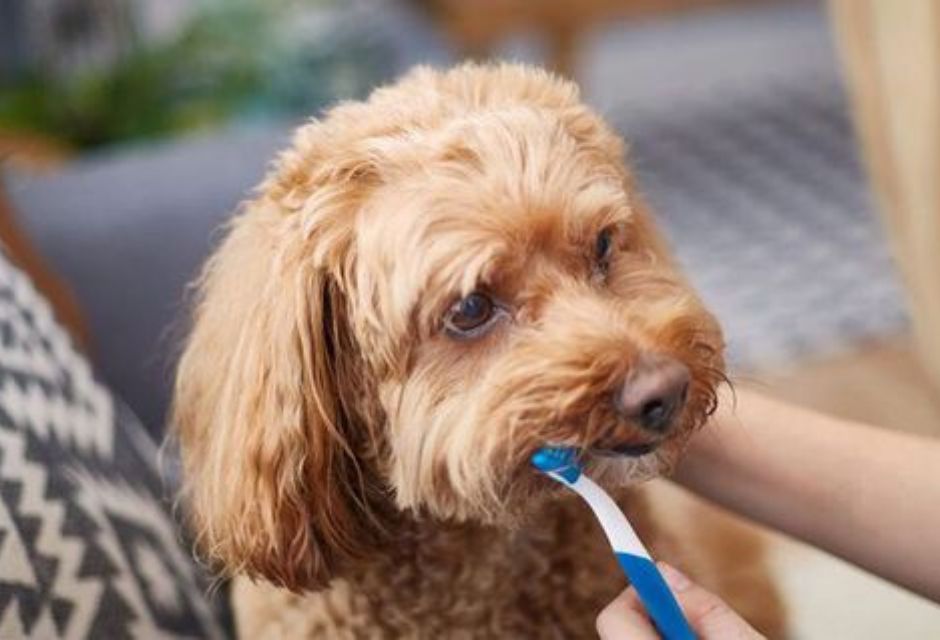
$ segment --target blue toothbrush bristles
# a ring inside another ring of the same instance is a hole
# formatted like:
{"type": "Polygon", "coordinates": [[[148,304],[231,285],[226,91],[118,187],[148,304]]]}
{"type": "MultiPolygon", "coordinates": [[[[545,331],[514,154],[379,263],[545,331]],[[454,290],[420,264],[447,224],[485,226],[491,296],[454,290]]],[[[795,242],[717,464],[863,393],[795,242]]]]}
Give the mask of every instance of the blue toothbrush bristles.
{"type": "Polygon", "coordinates": [[[554,473],[560,475],[569,483],[576,481],[581,474],[581,470],[576,450],[568,447],[543,447],[535,452],[531,458],[531,463],[535,468],[544,473],[554,473]]]}

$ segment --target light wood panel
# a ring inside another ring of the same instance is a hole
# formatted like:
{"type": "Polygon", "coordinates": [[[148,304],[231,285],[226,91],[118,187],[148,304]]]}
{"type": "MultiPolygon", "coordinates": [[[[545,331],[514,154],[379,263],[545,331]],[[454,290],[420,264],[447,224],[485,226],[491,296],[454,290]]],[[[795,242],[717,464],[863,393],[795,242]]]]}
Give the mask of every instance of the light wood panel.
{"type": "Polygon", "coordinates": [[[918,351],[935,387],[940,390],[940,2],[929,0],[829,0],[830,11],[864,155],[895,256],[907,288],[918,351]]]}

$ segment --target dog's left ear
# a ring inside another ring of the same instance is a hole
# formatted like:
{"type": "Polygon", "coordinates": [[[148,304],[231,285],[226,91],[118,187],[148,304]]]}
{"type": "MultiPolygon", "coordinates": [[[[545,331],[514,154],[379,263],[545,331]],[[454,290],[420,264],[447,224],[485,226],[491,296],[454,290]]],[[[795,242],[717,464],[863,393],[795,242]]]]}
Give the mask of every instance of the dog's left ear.
{"type": "Polygon", "coordinates": [[[353,405],[363,397],[362,370],[351,360],[357,357],[347,318],[347,303],[335,279],[328,271],[322,252],[342,253],[343,249],[326,243],[339,242],[343,233],[321,238],[310,231],[308,222],[329,215],[328,211],[287,211],[268,199],[252,203],[234,220],[222,245],[208,262],[198,286],[199,298],[192,328],[177,374],[173,419],[183,455],[187,504],[200,550],[227,574],[245,573],[296,591],[326,585],[341,563],[362,553],[375,529],[370,519],[368,485],[357,455],[369,437],[353,405]]]}

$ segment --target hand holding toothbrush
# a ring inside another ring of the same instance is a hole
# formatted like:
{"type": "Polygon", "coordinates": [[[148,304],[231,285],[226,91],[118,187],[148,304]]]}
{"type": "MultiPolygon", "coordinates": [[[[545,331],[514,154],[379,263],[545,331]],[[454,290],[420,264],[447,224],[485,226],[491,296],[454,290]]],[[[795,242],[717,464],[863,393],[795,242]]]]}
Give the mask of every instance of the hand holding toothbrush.
{"type": "MultiPolygon", "coordinates": [[[[683,610],[698,640],[749,640],[763,638],[720,598],[696,584],[678,570],[659,562],[660,571],[683,610]]],[[[597,629],[601,640],[656,640],[660,638],[634,588],[630,587],[623,592],[605,608],[597,618],[597,629]]]]}
{"type": "Polygon", "coordinates": [[[605,609],[598,619],[598,631],[603,639],[657,640],[662,637],[666,640],[712,640],[723,639],[742,640],[762,637],[717,597],[694,584],[681,573],[665,564],[656,565],[623,513],[607,493],[583,473],[578,455],[574,449],[562,447],[544,447],[533,454],[531,461],[535,468],[578,494],[593,511],[610,543],[614,554],[631,583],[630,587],[605,609]]]}

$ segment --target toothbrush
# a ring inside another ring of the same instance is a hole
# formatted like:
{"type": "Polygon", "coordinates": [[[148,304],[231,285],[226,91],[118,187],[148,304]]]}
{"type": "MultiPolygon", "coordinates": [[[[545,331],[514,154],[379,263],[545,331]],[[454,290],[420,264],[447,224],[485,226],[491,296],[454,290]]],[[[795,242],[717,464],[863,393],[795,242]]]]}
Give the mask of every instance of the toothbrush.
{"type": "Polygon", "coordinates": [[[536,469],[571,489],[588,503],[602,527],[621,567],[635,589],[654,624],[665,640],[694,640],[695,637],[676,600],[649,554],[623,513],[612,499],[603,489],[584,474],[574,449],[546,447],[534,452],[530,462],[536,469]]]}

